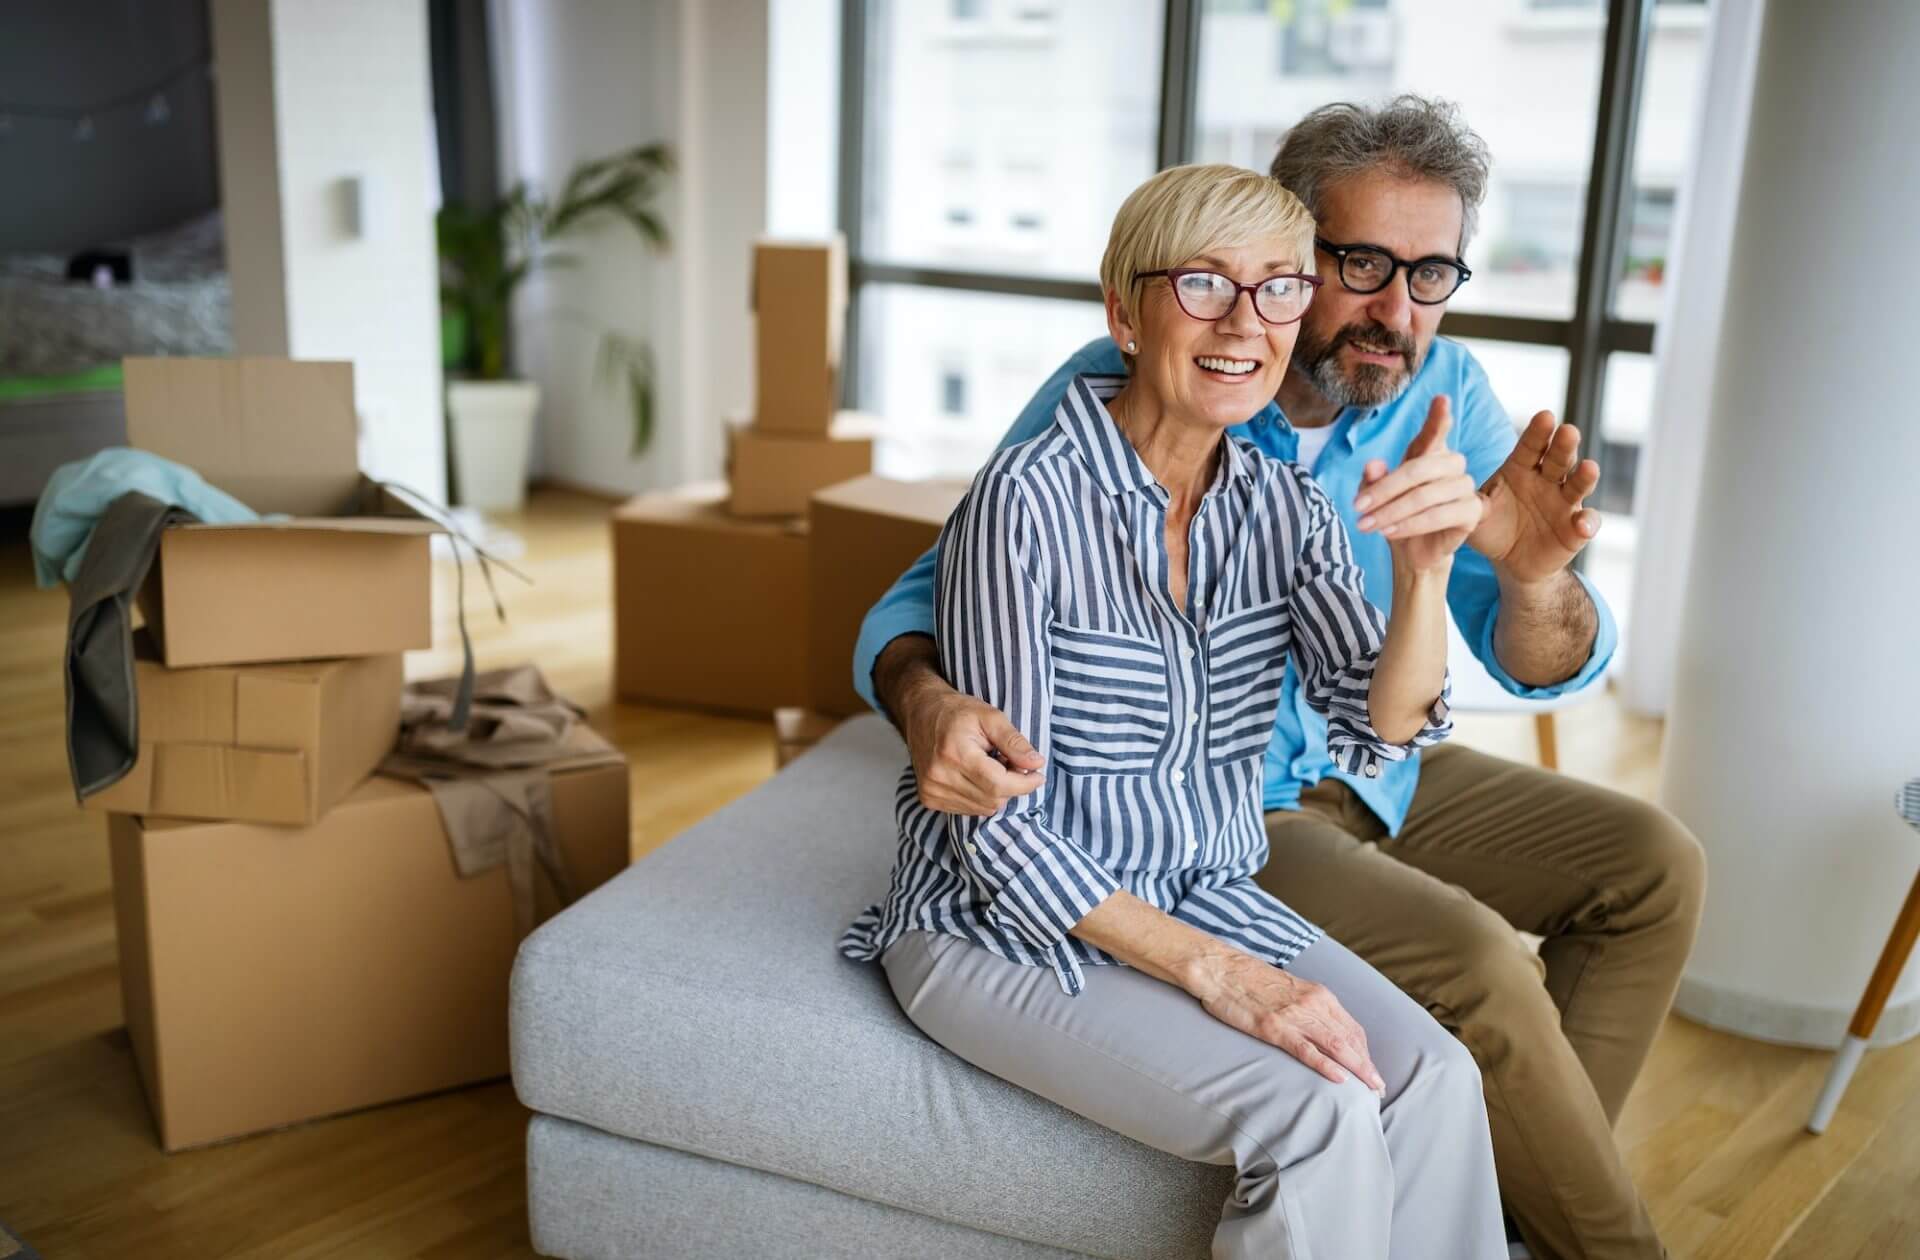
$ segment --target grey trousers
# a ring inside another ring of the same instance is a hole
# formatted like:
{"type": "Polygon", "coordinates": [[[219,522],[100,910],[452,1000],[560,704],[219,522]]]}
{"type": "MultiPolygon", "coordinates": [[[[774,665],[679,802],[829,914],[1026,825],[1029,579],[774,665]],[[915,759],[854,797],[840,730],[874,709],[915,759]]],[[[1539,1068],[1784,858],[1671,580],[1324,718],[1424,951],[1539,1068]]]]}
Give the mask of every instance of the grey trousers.
{"type": "Polygon", "coordinates": [[[1090,965],[1079,997],[1065,995],[1050,969],[1017,965],[958,937],[911,931],[888,949],[881,962],[908,1018],[934,1040],[975,1065],[1145,1144],[1196,1162],[1233,1165],[1239,1174],[1212,1241],[1217,1260],[1502,1260],[1507,1255],[1479,1070],[1464,1047],[1391,983],[1337,943],[1324,938],[1299,955],[1288,971],[1328,987],[1366,1031],[1373,1059],[1388,1087],[1383,1101],[1355,1079],[1336,1086],[1282,1051],[1213,1019],[1189,994],[1127,967],[1090,965]]]}

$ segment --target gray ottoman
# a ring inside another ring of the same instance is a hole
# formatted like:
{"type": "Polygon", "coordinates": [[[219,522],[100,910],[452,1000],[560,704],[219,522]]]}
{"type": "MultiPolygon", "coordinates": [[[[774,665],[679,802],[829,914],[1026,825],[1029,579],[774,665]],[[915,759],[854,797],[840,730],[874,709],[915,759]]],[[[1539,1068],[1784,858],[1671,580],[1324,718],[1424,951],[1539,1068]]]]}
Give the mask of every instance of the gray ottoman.
{"type": "Polygon", "coordinates": [[[528,1139],[528,1192],[533,1244],[544,1254],[586,1260],[620,1257],[1139,1257],[1204,1257],[1233,1171],[1184,1161],[1134,1143],[972,1067],[923,1036],[901,1013],[878,966],[851,963],[833,950],[844,924],[884,893],[893,855],[892,793],[906,750],[892,729],[875,715],[851,720],[763,787],[693,828],[540,928],[522,945],[512,980],[513,1081],[534,1117],[528,1139]]]}

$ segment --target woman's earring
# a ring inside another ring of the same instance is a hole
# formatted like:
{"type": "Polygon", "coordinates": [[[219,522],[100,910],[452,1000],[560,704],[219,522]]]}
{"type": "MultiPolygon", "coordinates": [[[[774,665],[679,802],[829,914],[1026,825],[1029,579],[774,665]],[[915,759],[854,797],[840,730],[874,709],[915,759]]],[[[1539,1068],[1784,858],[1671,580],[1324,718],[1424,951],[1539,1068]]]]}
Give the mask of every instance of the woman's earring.
{"type": "Polygon", "coordinates": [[[1137,342],[1133,340],[1129,340],[1126,344],[1126,351],[1130,354],[1137,353],[1137,342]]]}

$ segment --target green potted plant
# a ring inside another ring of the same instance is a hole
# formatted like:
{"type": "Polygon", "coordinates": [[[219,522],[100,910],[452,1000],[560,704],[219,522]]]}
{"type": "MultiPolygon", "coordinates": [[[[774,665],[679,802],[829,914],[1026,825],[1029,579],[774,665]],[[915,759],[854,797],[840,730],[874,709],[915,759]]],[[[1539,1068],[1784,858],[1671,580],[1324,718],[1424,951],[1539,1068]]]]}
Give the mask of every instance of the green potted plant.
{"type": "MultiPolygon", "coordinates": [[[[575,260],[549,247],[569,234],[602,221],[624,222],[653,250],[665,250],[669,235],[653,204],[674,164],[669,148],[653,143],[576,165],[557,197],[549,199],[522,180],[492,206],[479,209],[451,203],[441,210],[436,224],[441,277],[443,350],[450,378],[447,391],[448,434],[457,502],[478,509],[516,509],[523,502],[533,420],[539,405],[538,385],[508,375],[514,293],[536,267],[572,265],[575,260]]],[[[639,455],[650,442],[653,416],[652,359],[646,343],[609,331],[603,335],[598,358],[602,379],[616,378],[626,386],[633,427],[631,451],[639,455]]]]}

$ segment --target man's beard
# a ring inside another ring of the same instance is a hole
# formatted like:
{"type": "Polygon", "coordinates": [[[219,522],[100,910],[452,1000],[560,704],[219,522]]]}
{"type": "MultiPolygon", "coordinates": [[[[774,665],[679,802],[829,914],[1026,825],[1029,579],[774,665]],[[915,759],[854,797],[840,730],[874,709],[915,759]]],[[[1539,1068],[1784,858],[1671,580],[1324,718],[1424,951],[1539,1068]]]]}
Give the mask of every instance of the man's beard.
{"type": "Polygon", "coordinates": [[[1345,325],[1325,342],[1316,341],[1303,326],[1295,349],[1294,362],[1303,369],[1321,394],[1337,406],[1380,407],[1394,400],[1404,391],[1424,358],[1411,335],[1394,332],[1375,321],[1345,325]],[[1337,357],[1342,347],[1354,343],[1368,350],[1401,355],[1403,370],[1372,363],[1362,363],[1343,369],[1337,357]]]}

